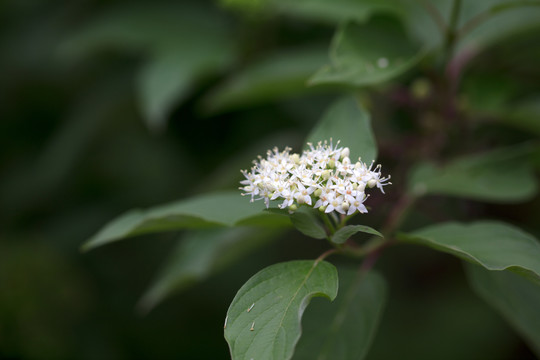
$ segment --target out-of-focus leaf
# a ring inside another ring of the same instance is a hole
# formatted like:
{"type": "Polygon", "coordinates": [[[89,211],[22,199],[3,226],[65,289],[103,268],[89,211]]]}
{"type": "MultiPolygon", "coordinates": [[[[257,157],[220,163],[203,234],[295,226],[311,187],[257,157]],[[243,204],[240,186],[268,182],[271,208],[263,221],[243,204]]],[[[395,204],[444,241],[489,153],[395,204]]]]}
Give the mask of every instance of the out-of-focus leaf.
{"type": "Polygon", "coordinates": [[[309,83],[313,85],[327,83],[333,83],[357,86],[362,86],[378,84],[396,77],[409,69],[420,60],[423,55],[421,47],[409,39],[402,25],[397,19],[390,17],[375,17],[365,24],[358,24],[353,22],[347,23],[339,28],[332,42],[330,54],[331,64],[322,68],[310,78],[309,83]]]}
{"type": "Polygon", "coordinates": [[[226,6],[238,8],[245,10],[255,10],[303,18],[310,20],[321,21],[331,23],[339,23],[346,20],[354,19],[360,21],[364,21],[374,13],[385,12],[391,12],[397,14],[402,14],[402,5],[399,1],[387,0],[365,0],[361,1],[351,0],[336,0],[332,1],[322,0],[298,0],[294,1],[280,0],[219,0],[226,6]]]}
{"type": "Polygon", "coordinates": [[[197,36],[213,38],[224,36],[228,36],[227,23],[222,15],[210,8],[187,3],[181,4],[168,3],[154,4],[137,3],[129,6],[110,7],[105,11],[81,26],[80,30],[68,35],[60,50],[60,54],[65,57],[73,58],[85,56],[98,50],[109,49],[124,51],[143,51],[148,53],[176,47],[184,48],[188,45],[195,45],[200,41],[193,37],[193,31],[197,31],[197,36]]]}
{"type": "Polygon", "coordinates": [[[317,239],[323,239],[327,237],[326,231],[320,222],[319,219],[315,213],[318,210],[314,210],[311,208],[302,207],[290,215],[291,221],[294,227],[304,234],[310,237],[317,239]]]}
{"type": "Polygon", "coordinates": [[[540,97],[536,96],[523,100],[516,104],[511,105],[502,110],[497,117],[502,123],[527,131],[531,131],[540,136],[540,97]]]}
{"type": "Polygon", "coordinates": [[[341,146],[350,147],[350,159],[362,158],[364,162],[369,162],[377,158],[377,149],[374,136],[372,132],[371,125],[370,116],[358,103],[354,98],[349,97],[338,100],[330,106],[308,136],[306,142],[310,142],[316,144],[320,141],[333,139],[334,144],[339,140],[341,146]]]}
{"type": "Polygon", "coordinates": [[[203,102],[205,111],[218,112],[292,96],[298,94],[315,92],[321,90],[312,88],[306,86],[309,76],[326,62],[326,47],[314,47],[310,48],[296,49],[291,51],[268,55],[261,61],[247,66],[240,72],[216,87],[203,102]]]}
{"type": "Polygon", "coordinates": [[[524,145],[494,150],[483,154],[464,157],[451,162],[445,166],[439,167],[429,163],[419,165],[412,172],[409,181],[409,187],[410,191],[419,195],[426,194],[439,194],[456,196],[492,202],[517,202],[526,200],[534,196],[537,190],[536,180],[531,166],[528,159],[535,147],[529,143],[524,145]]]}
{"type": "Polygon", "coordinates": [[[122,51],[139,51],[149,57],[149,62],[142,66],[137,82],[142,111],[149,127],[155,131],[164,128],[166,118],[173,106],[180,102],[187,94],[196,81],[207,75],[219,70],[231,63],[234,51],[234,43],[228,27],[222,16],[211,9],[191,4],[175,4],[145,5],[139,4],[109,11],[98,17],[75,34],[70,36],[62,47],[62,54],[71,57],[80,57],[98,49],[109,48],[122,51]]]}
{"type": "Polygon", "coordinates": [[[336,297],[338,288],[338,276],[336,268],[330,263],[323,261],[304,260],[276,264],[263,269],[246,282],[238,292],[230,305],[225,322],[225,335],[233,359],[258,359],[262,360],[279,359],[287,360],[291,358],[296,344],[301,334],[301,317],[311,298],[318,296],[322,296],[332,300],[336,297]]]}
{"type": "Polygon", "coordinates": [[[383,278],[376,273],[370,272],[360,277],[357,270],[343,268],[339,268],[339,294],[334,302],[330,304],[326,302],[315,299],[305,314],[303,322],[304,332],[299,342],[293,360],[360,360],[365,357],[373,339],[384,307],[386,295],[386,284],[383,278]]]}
{"type": "MultiPolygon", "coordinates": [[[[465,24],[477,24],[459,36],[457,44],[458,50],[477,51],[493,45],[504,39],[530,29],[534,29],[538,26],[539,10],[538,1],[486,0],[462,1],[460,8],[457,25],[457,30],[462,30],[465,24]]],[[[445,40],[444,27],[451,15],[452,8],[455,2],[451,0],[429,0],[425,1],[409,0],[398,0],[402,5],[402,13],[401,18],[404,22],[408,32],[425,46],[431,49],[441,47],[445,40]]]]}
{"type": "Polygon", "coordinates": [[[504,272],[487,271],[478,266],[466,264],[466,271],[469,282],[474,291],[503,316],[514,329],[524,338],[536,355],[540,357],[540,313],[539,309],[540,299],[540,286],[524,279],[512,273],[504,272]]]}
{"type": "Polygon", "coordinates": [[[268,0],[267,2],[270,8],[279,13],[292,15],[310,19],[323,21],[333,23],[338,23],[347,20],[365,21],[374,14],[384,12],[389,12],[395,14],[402,14],[402,6],[399,1],[385,0],[366,0],[362,1],[352,0],[337,0],[333,1],[321,0],[299,0],[295,1],[279,0],[268,0]]]}
{"type": "Polygon", "coordinates": [[[483,0],[479,1],[463,2],[462,14],[459,25],[461,29],[468,24],[475,24],[464,33],[460,42],[462,46],[468,46],[484,48],[495,44],[503,39],[527,30],[536,29],[540,29],[540,1],[519,1],[497,0],[483,0]]]}
{"type": "Polygon", "coordinates": [[[511,98],[515,96],[515,92],[519,89],[519,85],[506,74],[498,74],[491,73],[482,75],[471,74],[463,80],[463,94],[466,102],[465,105],[472,110],[490,114],[499,112],[507,106],[511,98]]]}
{"type": "MultiPolygon", "coordinates": [[[[138,88],[142,110],[145,115],[148,126],[152,129],[158,131],[163,129],[168,115],[173,106],[185,98],[191,88],[198,79],[208,74],[223,68],[230,64],[233,58],[232,43],[216,35],[213,39],[209,37],[202,39],[192,46],[182,48],[181,44],[155,55],[151,61],[143,66],[138,77],[138,88]]],[[[198,32],[194,28],[192,32],[198,32]]]]}
{"type": "Polygon", "coordinates": [[[83,245],[83,249],[86,250],[125,238],[143,234],[191,228],[200,228],[242,225],[255,225],[275,227],[290,226],[289,218],[263,211],[264,207],[264,202],[251,203],[248,198],[242,197],[237,191],[229,192],[211,193],[143,210],[132,210],[120,216],[104,226],[99,232],[83,245]]]}
{"type": "Polygon", "coordinates": [[[146,312],[150,310],[163,300],[175,292],[179,292],[198,282],[203,281],[208,277],[234,262],[257,247],[262,245],[279,234],[280,230],[273,230],[269,229],[263,232],[258,229],[242,227],[244,228],[232,228],[201,230],[190,232],[181,238],[162,270],[141,299],[138,306],[142,311],[146,312]]]}
{"type": "Polygon", "coordinates": [[[451,223],[436,224],[407,234],[403,233],[398,235],[401,240],[428,246],[436,250],[451,254],[494,271],[509,270],[528,278],[540,285],[540,243],[531,235],[513,226],[501,222],[489,221],[480,221],[469,224],[451,223]]]}
{"type": "Polygon", "coordinates": [[[383,237],[381,233],[374,229],[370,227],[363,225],[348,225],[335,232],[331,239],[335,243],[339,244],[343,244],[349,237],[359,232],[361,232],[383,237]]]}

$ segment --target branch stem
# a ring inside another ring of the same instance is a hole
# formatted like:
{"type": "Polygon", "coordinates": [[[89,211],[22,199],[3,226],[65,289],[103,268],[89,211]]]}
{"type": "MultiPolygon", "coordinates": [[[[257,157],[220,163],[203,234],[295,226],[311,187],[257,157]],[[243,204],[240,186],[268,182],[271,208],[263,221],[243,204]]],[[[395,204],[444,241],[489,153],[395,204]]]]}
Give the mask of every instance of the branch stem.
{"type": "Polygon", "coordinates": [[[445,58],[448,62],[453,55],[454,50],[457,38],[457,30],[456,30],[460,12],[462,0],[454,0],[450,19],[448,25],[446,29],[446,33],[444,45],[444,50],[445,58]]]}

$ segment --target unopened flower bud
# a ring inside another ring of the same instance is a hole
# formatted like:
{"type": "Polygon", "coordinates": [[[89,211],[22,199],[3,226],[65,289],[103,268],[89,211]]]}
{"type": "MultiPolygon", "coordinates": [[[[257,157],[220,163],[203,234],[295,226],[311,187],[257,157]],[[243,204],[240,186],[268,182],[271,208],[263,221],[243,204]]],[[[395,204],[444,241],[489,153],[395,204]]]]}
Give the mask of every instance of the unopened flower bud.
{"type": "Polygon", "coordinates": [[[327,207],[325,206],[320,206],[319,209],[319,211],[324,213],[327,207]]]}
{"type": "Polygon", "coordinates": [[[344,211],[347,211],[348,210],[350,206],[348,202],[346,201],[344,201],[341,206],[344,211]]]}
{"type": "Polygon", "coordinates": [[[323,176],[321,177],[325,180],[329,179],[331,174],[332,173],[328,170],[324,170],[321,175],[323,176]]]}
{"type": "Polygon", "coordinates": [[[415,99],[419,100],[423,100],[427,98],[432,90],[430,82],[427,79],[423,78],[419,78],[414,81],[411,85],[410,89],[412,94],[415,99]]]}
{"type": "Polygon", "coordinates": [[[300,159],[299,155],[295,153],[290,156],[291,161],[295,163],[295,164],[299,164],[300,163],[300,159]]]}
{"type": "Polygon", "coordinates": [[[313,194],[317,197],[320,197],[322,193],[322,190],[320,189],[316,189],[313,194]]]}
{"type": "Polygon", "coordinates": [[[372,179],[368,181],[367,184],[368,187],[371,188],[375,187],[377,185],[377,181],[374,179],[372,179]]]}
{"type": "Polygon", "coordinates": [[[335,166],[335,162],[332,158],[330,161],[329,159],[328,166],[328,167],[333,169],[335,166]]]}
{"type": "Polygon", "coordinates": [[[344,159],[344,158],[349,157],[350,153],[350,149],[347,147],[345,147],[341,152],[341,158],[344,159]]]}
{"type": "Polygon", "coordinates": [[[365,190],[366,184],[363,182],[361,182],[357,184],[357,188],[355,190],[363,192],[365,190]]]}
{"type": "Polygon", "coordinates": [[[292,211],[293,212],[297,210],[299,208],[294,204],[293,204],[288,207],[289,211],[292,211]]]}

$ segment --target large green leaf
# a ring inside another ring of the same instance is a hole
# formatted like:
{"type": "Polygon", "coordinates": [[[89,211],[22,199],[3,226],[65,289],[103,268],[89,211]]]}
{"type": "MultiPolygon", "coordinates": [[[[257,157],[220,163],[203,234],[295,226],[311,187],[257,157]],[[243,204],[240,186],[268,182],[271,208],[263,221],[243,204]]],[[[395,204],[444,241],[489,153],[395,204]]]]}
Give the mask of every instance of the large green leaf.
{"type": "Polygon", "coordinates": [[[304,93],[312,93],[320,90],[305,86],[309,76],[326,62],[326,48],[320,47],[301,48],[290,51],[267,55],[263,60],[243,67],[242,71],[234,75],[211,91],[210,95],[203,100],[204,111],[218,112],[253,104],[270,101],[304,93]]]}
{"type": "Polygon", "coordinates": [[[534,196],[537,190],[536,179],[528,158],[534,148],[529,143],[525,145],[495,150],[478,155],[464,157],[453,161],[444,166],[439,167],[429,163],[423,164],[414,169],[409,180],[409,187],[411,191],[419,195],[426,194],[440,194],[457,196],[493,202],[514,202],[526,200],[534,196]]]}
{"type": "Polygon", "coordinates": [[[349,147],[350,151],[350,158],[353,160],[360,156],[364,162],[370,162],[377,158],[377,149],[375,139],[371,127],[370,115],[362,108],[354,98],[348,97],[339,100],[332,104],[308,136],[306,141],[315,144],[320,141],[333,139],[334,143],[339,140],[344,147],[349,147]]]}
{"type": "Polygon", "coordinates": [[[453,222],[434,225],[409,233],[397,235],[401,240],[428,246],[440,251],[452,254],[470,262],[481,265],[487,269],[495,271],[508,270],[518,273],[540,284],[540,243],[531,235],[513,226],[501,222],[489,221],[480,221],[469,224],[462,224],[453,222]]]}
{"type": "Polygon", "coordinates": [[[301,317],[311,298],[315,296],[322,296],[332,300],[336,297],[338,288],[338,277],[336,268],[328,262],[320,261],[304,260],[276,264],[262,270],[246,282],[239,291],[230,305],[225,322],[225,335],[233,359],[259,359],[287,360],[291,358],[296,344],[301,334],[301,317]]]}
{"type": "Polygon", "coordinates": [[[248,198],[241,196],[238,191],[211,193],[143,210],[138,209],[132,210],[118,217],[107,224],[82,247],[86,250],[125,238],[137,235],[189,228],[200,228],[222,226],[249,225],[274,226],[278,227],[290,225],[289,219],[283,216],[262,211],[265,207],[262,201],[251,203],[248,198]]]}
{"type": "Polygon", "coordinates": [[[335,83],[356,86],[362,86],[378,84],[391,79],[405,72],[420,60],[423,55],[422,48],[409,39],[402,25],[397,19],[389,17],[373,17],[368,24],[347,23],[339,28],[333,40],[330,53],[331,64],[322,68],[310,78],[309,84],[335,83]]]}
{"type": "Polygon", "coordinates": [[[386,294],[386,284],[383,278],[377,274],[372,272],[358,276],[358,270],[339,268],[339,294],[332,304],[315,299],[305,314],[303,322],[304,332],[299,342],[293,360],[360,360],[365,357],[373,339],[383,310],[386,294]]]}
{"type": "Polygon", "coordinates": [[[540,357],[540,286],[532,283],[512,273],[487,271],[478,266],[467,264],[466,269],[469,282],[475,292],[503,316],[516,331],[520,333],[538,357],[540,357]]]}
{"type": "Polygon", "coordinates": [[[145,293],[138,304],[139,309],[146,313],[167,297],[174,293],[179,292],[205,279],[229,265],[254,249],[259,247],[278,235],[280,231],[276,229],[269,229],[263,232],[255,228],[242,227],[238,228],[208,229],[189,232],[182,237],[159,274],[145,293]]]}
{"type": "Polygon", "coordinates": [[[363,225],[348,225],[340,229],[335,232],[331,239],[331,241],[338,244],[342,244],[347,241],[348,238],[355,234],[359,232],[367,233],[375,236],[384,237],[381,233],[374,229],[370,227],[363,225]]]}

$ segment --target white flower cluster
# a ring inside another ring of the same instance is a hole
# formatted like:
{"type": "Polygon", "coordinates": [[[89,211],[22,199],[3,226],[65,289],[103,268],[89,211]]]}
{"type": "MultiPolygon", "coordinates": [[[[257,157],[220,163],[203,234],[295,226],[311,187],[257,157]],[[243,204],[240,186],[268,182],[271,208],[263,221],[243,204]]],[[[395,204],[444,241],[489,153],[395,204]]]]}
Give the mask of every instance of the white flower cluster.
{"type": "Polygon", "coordinates": [[[271,200],[284,200],[278,207],[284,209],[296,210],[298,205],[307,204],[327,213],[335,211],[341,214],[352,215],[357,211],[361,213],[367,212],[364,202],[368,197],[365,193],[365,189],[377,187],[384,193],[383,186],[389,185],[390,176],[383,178],[381,174],[381,166],[377,165],[373,170],[373,161],[369,167],[359,159],[357,163],[352,163],[349,157],[349,147],[341,148],[338,141],[335,146],[326,142],[319,142],[316,147],[309,143],[310,150],[306,150],[300,155],[295,153],[290,154],[291,148],[286,148],[280,153],[277,148],[268,151],[266,160],[259,156],[259,160],[255,161],[251,171],[241,171],[246,179],[241,182],[243,195],[251,195],[251,201],[263,199],[268,209],[271,200]]]}

